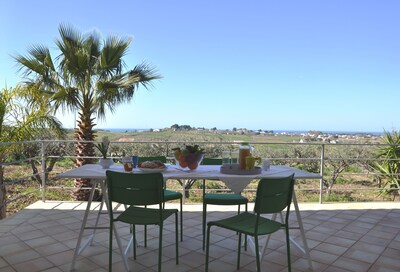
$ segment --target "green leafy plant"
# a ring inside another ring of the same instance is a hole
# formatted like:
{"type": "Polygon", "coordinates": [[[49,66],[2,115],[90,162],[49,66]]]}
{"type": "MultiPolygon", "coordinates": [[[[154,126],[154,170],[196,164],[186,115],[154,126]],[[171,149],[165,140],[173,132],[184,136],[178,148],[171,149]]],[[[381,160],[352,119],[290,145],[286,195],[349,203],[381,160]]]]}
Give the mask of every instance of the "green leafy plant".
{"type": "Polygon", "coordinates": [[[398,189],[400,189],[400,132],[393,131],[392,133],[384,131],[384,141],[387,145],[380,148],[377,158],[384,159],[380,162],[375,163],[375,166],[378,171],[383,174],[386,179],[384,186],[395,189],[396,190],[388,190],[389,193],[393,193],[394,196],[399,194],[398,189]]]}
{"type": "Polygon", "coordinates": [[[95,145],[95,146],[99,151],[104,159],[108,158],[107,157],[107,155],[110,144],[109,138],[105,136],[105,137],[102,138],[102,142],[95,145]]]}

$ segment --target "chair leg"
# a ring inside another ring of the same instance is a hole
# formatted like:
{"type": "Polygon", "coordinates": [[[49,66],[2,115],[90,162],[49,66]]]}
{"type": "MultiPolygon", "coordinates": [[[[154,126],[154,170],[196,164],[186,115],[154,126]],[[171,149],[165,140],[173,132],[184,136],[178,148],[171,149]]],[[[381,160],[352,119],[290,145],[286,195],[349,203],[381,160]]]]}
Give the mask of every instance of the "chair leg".
{"type": "MultiPolygon", "coordinates": [[[[147,225],[144,225],[144,247],[147,248],[147,225]]],[[[147,208],[147,205],[145,205],[145,208],[147,208]]]]}
{"type": "Polygon", "coordinates": [[[176,251],[176,263],[177,265],[179,264],[179,260],[178,243],[178,216],[176,212],[175,214],[175,231],[176,235],[175,235],[176,251]]]}
{"type": "Polygon", "coordinates": [[[207,231],[207,236],[206,251],[206,255],[205,268],[205,272],[208,272],[209,256],[210,239],[210,230],[211,226],[208,226],[207,231]]]}
{"type": "MultiPolygon", "coordinates": [[[[244,248],[246,252],[247,250],[247,234],[245,234],[244,241],[244,248]]],[[[245,211],[247,212],[248,210],[248,206],[246,202],[245,207],[245,211]]],[[[239,204],[238,207],[238,214],[240,214],[240,208],[241,204],[239,204]]],[[[238,235],[238,232],[237,233],[238,235]]]]}
{"type": "Polygon", "coordinates": [[[136,241],[136,236],[135,225],[132,225],[132,229],[133,243],[133,255],[135,261],[136,259],[136,246],[137,248],[136,241]]]}
{"type": "Polygon", "coordinates": [[[241,269],[240,268],[240,264],[241,248],[241,241],[242,233],[239,233],[238,244],[238,248],[237,263],[237,270],[241,269]]]}
{"type": "Polygon", "coordinates": [[[256,260],[257,268],[257,272],[261,272],[260,265],[260,256],[259,249],[258,236],[256,235],[254,236],[255,244],[255,248],[256,260]]]}
{"type": "MultiPolygon", "coordinates": [[[[245,251],[247,251],[247,234],[245,234],[244,240],[245,238],[244,247],[245,251]]],[[[248,210],[248,205],[246,202],[245,207],[245,212],[249,211],[248,210]]]]}
{"type": "Polygon", "coordinates": [[[204,252],[205,246],[205,238],[206,232],[205,234],[206,230],[206,206],[207,206],[204,202],[203,200],[203,207],[202,222],[202,226],[203,242],[203,246],[202,248],[204,252]]]}
{"type": "Polygon", "coordinates": [[[162,238],[163,232],[163,223],[160,223],[159,228],[159,246],[158,263],[158,272],[161,272],[162,256],[162,242],[163,236],[162,238]]]}
{"type": "Polygon", "coordinates": [[[110,225],[109,242],[109,271],[111,272],[112,270],[112,248],[113,232],[113,222],[114,221],[110,220],[110,225]]]}
{"type": "Polygon", "coordinates": [[[180,198],[180,238],[182,242],[183,240],[183,198],[180,198]]]}
{"type": "Polygon", "coordinates": [[[287,224],[285,226],[286,235],[287,251],[288,268],[288,271],[291,272],[291,264],[290,247],[290,243],[289,228],[287,224]]]}

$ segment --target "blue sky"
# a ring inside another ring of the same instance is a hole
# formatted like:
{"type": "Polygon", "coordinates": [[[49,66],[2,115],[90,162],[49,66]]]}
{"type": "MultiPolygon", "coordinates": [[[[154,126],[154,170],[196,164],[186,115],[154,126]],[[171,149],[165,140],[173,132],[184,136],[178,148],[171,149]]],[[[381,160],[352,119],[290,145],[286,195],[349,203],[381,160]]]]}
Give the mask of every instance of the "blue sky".
{"type": "MultiPolygon", "coordinates": [[[[152,90],[139,89],[134,98],[129,104],[119,106],[114,114],[108,114],[105,122],[97,121],[98,127],[119,128],[164,128],[176,124],[210,128],[243,128],[273,130],[371,131],[400,129],[399,107],[400,71],[400,1],[392,0],[376,1],[368,0],[286,0],[282,1],[262,0],[252,1],[216,0],[167,0],[125,1],[83,0],[56,1],[2,0],[0,4],[2,15],[0,19],[0,88],[13,86],[22,80],[10,55],[24,54],[31,44],[42,44],[56,50],[54,41],[58,36],[58,26],[62,23],[67,23],[84,32],[98,30],[104,38],[111,34],[134,38],[125,60],[129,68],[145,60],[155,66],[164,78],[154,83],[152,90]]],[[[57,114],[67,128],[74,127],[74,114],[57,114]]]]}

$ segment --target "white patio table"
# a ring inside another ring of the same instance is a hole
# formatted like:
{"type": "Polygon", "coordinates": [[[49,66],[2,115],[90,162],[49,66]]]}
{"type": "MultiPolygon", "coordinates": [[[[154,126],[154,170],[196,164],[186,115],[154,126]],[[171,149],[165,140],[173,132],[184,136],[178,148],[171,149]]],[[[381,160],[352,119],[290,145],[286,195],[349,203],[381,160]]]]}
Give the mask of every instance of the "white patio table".
{"type": "MultiPolygon", "coordinates": [[[[105,202],[108,210],[108,205],[105,182],[106,174],[106,170],[124,172],[123,165],[114,165],[107,169],[103,169],[100,165],[94,164],[89,164],[76,168],[57,175],[57,178],[77,178],[90,179],[92,185],[89,198],[78,239],[71,266],[71,270],[74,270],[76,259],[81,252],[92,242],[97,227],[99,216],[105,202]],[[98,184],[103,192],[103,197],[94,227],[86,227],[88,217],[95,190],[98,184]],[[82,239],[85,229],[93,229],[93,233],[91,234],[86,242],[82,245],[82,239]]],[[[187,179],[197,179],[222,180],[234,193],[240,193],[252,180],[273,177],[284,177],[293,174],[295,179],[318,179],[322,178],[319,174],[311,173],[291,167],[282,165],[272,165],[268,171],[263,171],[259,174],[253,175],[238,175],[224,174],[219,171],[221,166],[215,165],[200,165],[197,169],[192,171],[188,170],[184,170],[174,165],[168,165],[167,169],[162,172],[165,180],[172,179],[186,180],[187,179]]],[[[295,192],[293,195],[293,202],[302,240],[303,246],[300,246],[295,240],[291,238],[292,243],[301,250],[308,260],[309,267],[312,269],[312,263],[300,213],[295,192]]],[[[116,240],[123,256],[126,255],[122,250],[119,239],[116,240]]],[[[131,173],[142,173],[140,169],[135,168],[131,173]]],[[[125,267],[129,271],[126,258],[123,258],[125,267]]],[[[263,251],[264,251],[267,245],[265,245],[263,251]]]]}

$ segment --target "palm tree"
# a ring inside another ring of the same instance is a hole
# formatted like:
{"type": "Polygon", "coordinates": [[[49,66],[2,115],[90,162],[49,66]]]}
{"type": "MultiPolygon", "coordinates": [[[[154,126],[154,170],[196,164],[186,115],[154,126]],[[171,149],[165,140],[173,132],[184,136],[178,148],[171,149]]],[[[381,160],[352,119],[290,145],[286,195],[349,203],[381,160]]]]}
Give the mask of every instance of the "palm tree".
{"type": "MultiPolygon", "coordinates": [[[[60,25],[59,30],[60,38],[55,41],[60,52],[59,56],[53,59],[48,48],[41,45],[31,47],[27,56],[17,55],[15,58],[20,67],[25,73],[29,85],[35,85],[42,91],[42,95],[49,96],[54,105],[56,110],[60,109],[78,113],[77,127],[75,131],[76,146],[75,151],[77,157],[76,166],[94,162],[92,158],[95,154],[93,141],[96,137],[94,129],[96,118],[104,119],[106,110],[113,112],[119,104],[129,102],[140,85],[146,88],[150,87],[153,80],[160,78],[154,69],[145,63],[136,66],[131,70],[126,70],[123,59],[132,40],[112,36],[101,42],[97,33],[83,34],[69,26],[60,25]]],[[[89,180],[75,180],[75,186],[74,197],[78,200],[87,200],[89,190],[81,190],[82,187],[90,187],[89,180]]]]}
{"type": "MultiPolygon", "coordinates": [[[[4,88],[0,93],[0,143],[25,141],[34,139],[38,135],[42,134],[44,130],[49,129],[55,132],[55,135],[62,137],[65,133],[60,122],[54,117],[46,106],[46,101],[42,100],[42,103],[35,104],[35,106],[27,107],[27,103],[22,99],[21,94],[26,92],[25,88],[19,87],[11,89],[4,88]]],[[[15,148],[22,148],[4,145],[0,145],[0,220],[6,216],[6,189],[3,176],[3,168],[2,164],[7,156],[16,151],[15,148]]]]}

